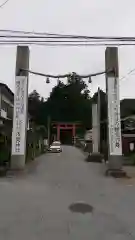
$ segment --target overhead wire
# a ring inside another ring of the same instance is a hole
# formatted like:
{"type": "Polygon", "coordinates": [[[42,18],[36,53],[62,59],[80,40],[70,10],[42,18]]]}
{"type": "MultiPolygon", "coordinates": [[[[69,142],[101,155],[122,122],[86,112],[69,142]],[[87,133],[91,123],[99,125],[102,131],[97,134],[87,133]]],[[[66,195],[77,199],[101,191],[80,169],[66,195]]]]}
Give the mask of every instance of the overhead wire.
{"type": "MultiPolygon", "coordinates": [[[[119,81],[121,81],[127,78],[127,76],[131,74],[133,72],[135,72],[135,68],[133,68],[133,69],[129,71],[126,75],[120,78],[119,81]]],[[[107,121],[109,120],[105,119],[99,122],[101,123],[99,124],[103,124],[109,122],[107,121]]],[[[125,118],[121,118],[121,121],[125,120],[125,118]]]]}
{"type": "Polygon", "coordinates": [[[67,38],[83,38],[88,39],[86,38],[90,39],[88,38],[93,39],[112,39],[119,40],[124,39],[128,40],[135,39],[135,37],[127,37],[121,36],[123,37],[119,36],[93,36],[81,35],[63,34],[55,33],[43,32],[27,31],[16,30],[6,29],[0,29],[0,32],[18,33],[25,34],[40,35],[52,36],[56,37],[67,38]]]}
{"type": "Polygon", "coordinates": [[[77,41],[75,42],[80,41],[92,41],[96,42],[95,41],[99,42],[102,41],[100,42],[109,41],[124,41],[129,42],[133,41],[134,43],[135,39],[135,38],[132,38],[128,40],[126,39],[127,38],[118,40],[114,38],[107,39],[107,38],[102,39],[104,38],[99,39],[101,38],[91,37],[85,39],[84,37],[84,39],[78,38],[78,39],[57,36],[42,36],[34,35],[36,36],[32,35],[10,35],[12,34],[5,35],[1,34],[3,35],[0,35],[0,38],[13,39],[17,38],[18,39],[28,39],[26,38],[31,39],[62,39],[66,40],[67,38],[67,41],[77,41]]]}
{"type": "Polygon", "coordinates": [[[113,44],[115,43],[116,45],[122,42],[122,44],[128,44],[133,45],[135,43],[135,39],[128,40],[124,39],[119,40],[111,39],[106,40],[104,39],[78,39],[80,38],[76,39],[70,38],[72,39],[63,38],[56,36],[37,36],[27,35],[23,36],[19,35],[11,35],[7,34],[9,35],[0,35],[0,40],[4,42],[10,41],[13,42],[13,41],[20,42],[26,41],[27,42],[43,42],[66,43],[96,43],[94,44],[98,43],[107,44],[112,42],[113,44]]]}
{"type": "Polygon", "coordinates": [[[133,72],[135,72],[135,68],[131,70],[126,74],[126,75],[120,78],[120,81],[127,78],[127,76],[131,74],[133,72]]]}
{"type": "Polygon", "coordinates": [[[2,8],[10,1],[8,0],[4,1],[0,6],[0,8],[2,8]]]}
{"type": "MultiPolygon", "coordinates": [[[[68,38],[90,39],[96,40],[94,39],[101,40],[117,40],[124,41],[122,40],[127,41],[133,41],[131,40],[135,41],[135,37],[125,37],[121,36],[123,37],[117,36],[95,36],[79,35],[73,35],[65,34],[53,33],[43,32],[27,31],[16,30],[4,29],[0,29],[0,32],[12,33],[13,34],[20,33],[24,35],[29,34],[33,35],[31,37],[34,37],[34,34],[36,38],[38,34],[40,37],[61,38],[65,38],[69,39],[68,38]]],[[[22,35],[19,37],[23,37],[22,35]]],[[[11,37],[13,36],[12,34],[11,37]]],[[[29,37],[31,36],[27,36],[29,37]]]]}
{"type": "Polygon", "coordinates": [[[65,41],[66,42],[61,41],[63,42],[50,41],[52,42],[48,41],[41,41],[37,40],[31,41],[27,41],[19,40],[21,41],[15,40],[0,40],[0,45],[31,45],[45,46],[56,47],[88,47],[92,46],[96,47],[103,46],[101,47],[114,46],[118,46],[116,47],[125,46],[135,46],[135,43],[104,43],[85,42],[85,41],[80,43],[78,42],[71,42],[65,41]]]}
{"type": "MultiPolygon", "coordinates": [[[[135,68],[132,69],[124,76],[119,79],[119,81],[121,81],[127,78],[127,76],[131,74],[133,72],[135,72],[135,68]]],[[[106,123],[108,120],[106,119],[101,121],[100,120],[100,124],[106,123]]],[[[125,120],[125,118],[121,118],[121,121],[125,120]]]]}
{"type": "Polygon", "coordinates": [[[62,39],[58,37],[38,36],[32,36],[26,35],[28,36],[24,36],[16,35],[18,36],[12,35],[0,35],[0,44],[40,44],[48,46],[134,46],[135,44],[135,39],[130,39],[132,40],[128,41],[125,39],[120,40],[110,39],[106,40],[102,39],[78,39],[65,39],[67,38],[62,39]]]}
{"type": "Polygon", "coordinates": [[[44,37],[40,39],[39,37],[28,37],[24,40],[24,37],[20,37],[20,40],[18,39],[19,37],[18,38],[17,36],[17,40],[12,40],[13,37],[13,39],[16,38],[15,36],[11,37],[11,40],[10,39],[10,37],[0,36],[0,41],[6,42],[10,41],[9,42],[29,42],[27,41],[32,42],[48,42],[52,43],[50,42],[55,43],[96,43],[94,44],[99,43],[104,43],[104,44],[108,42],[111,43],[109,42],[114,42],[114,40],[109,40],[105,42],[104,40],[90,40],[92,39],[88,40],[65,40],[67,39],[61,40],[62,39],[58,40],[55,40],[51,38],[51,39],[50,41],[50,37],[48,41],[48,37],[44,37]],[[30,39],[32,38],[32,40],[27,40],[27,38],[30,39]],[[23,40],[21,40],[22,38],[23,40]]]}
{"type": "Polygon", "coordinates": [[[23,44],[49,46],[64,46],[71,47],[92,46],[134,46],[135,44],[135,37],[117,37],[97,36],[93,36],[73,35],[60,34],[52,33],[34,32],[22,31],[16,30],[0,29],[0,44],[2,45],[7,44],[23,44]],[[4,33],[6,34],[1,34],[4,33]]]}
{"type": "MultiPolygon", "coordinates": [[[[65,46],[70,47],[95,46],[134,46],[135,44],[135,37],[117,37],[97,36],[93,36],[73,35],[68,35],[52,33],[34,32],[11,30],[4,30],[0,29],[0,32],[13,33],[18,33],[25,34],[26,36],[22,36],[16,35],[18,36],[12,35],[0,35],[0,38],[20,38],[25,39],[23,38],[34,39],[85,39],[85,41],[80,40],[77,41],[67,40],[66,41],[60,40],[51,41],[53,40],[46,41],[48,40],[40,41],[42,40],[22,41],[8,40],[1,41],[0,39],[0,44],[32,44],[40,46],[65,46]],[[32,34],[31,36],[26,35],[26,34],[32,34]],[[127,42],[125,43],[120,43],[122,42],[127,42]],[[39,35],[41,36],[36,36],[39,35]],[[112,42],[114,43],[109,43],[112,42]]],[[[30,70],[22,69],[23,70],[27,71],[32,74],[53,78],[63,78],[71,76],[69,75],[71,74],[59,75],[53,75],[36,72],[30,70]]],[[[106,73],[105,71],[94,74],[91,74],[83,76],[79,75],[80,77],[85,78],[95,76],[106,73]]],[[[120,77],[120,81],[126,78],[126,76],[131,74],[131,73],[135,71],[135,69],[133,69],[129,71],[127,75],[121,78],[120,77]]],[[[101,124],[108,121],[104,120],[99,123],[101,124]]],[[[4,4],[9,1],[10,0],[7,0],[4,4]]]]}

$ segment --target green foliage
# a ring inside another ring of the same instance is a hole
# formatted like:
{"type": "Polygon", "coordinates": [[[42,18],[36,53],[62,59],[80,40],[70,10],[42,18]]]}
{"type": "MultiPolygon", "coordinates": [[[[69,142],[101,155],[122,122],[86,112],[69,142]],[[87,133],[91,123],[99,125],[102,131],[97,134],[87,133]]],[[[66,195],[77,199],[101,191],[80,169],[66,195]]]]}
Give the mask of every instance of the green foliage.
{"type": "Polygon", "coordinates": [[[135,167],[135,153],[133,153],[130,157],[132,165],[134,165],[135,167]]]}
{"type": "Polygon", "coordinates": [[[121,117],[126,117],[132,115],[134,115],[135,113],[135,99],[124,99],[122,100],[121,101],[121,105],[120,103],[121,109],[121,117]]]}
{"type": "Polygon", "coordinates": [[[43,126],[37,126],[35,125],[33,129],[30,129],[27,133],[27,137],[26,152],[27,152],[26,155],[26,161],[33,160],[34,160],[34,158],[38,156],[42,153],[43,153],[45,149],[44,146],[44,141],[43,141],[46,137],[47,139],[47,131],[45,127],[43,126]]]}
{"type": "Polygon", "coordinates": [[[72,122],[78,121],[82,123],[85,128],[90,128],[91,126],[91,103],[92,103],[87,86],[83,80],[75,73],[68,80],[68,84],[65,84],[59,81],[58,85],[52,89],[50,96],[47,101],[42,101],[44,100],[40,98],[39,94],[35,91],[32,92],[29,97],[29,112],[30,114],[36,122],[38,124],[44,125],[47,126],[47,119],[49,115],[51,117],[51,121],[72,122]]]}
{"type": "Polygon", "coordinates": [[[8,162],[10,158],[10,155],[9,148],[5,146],[5,148],[1,149],[0,152],[0,165],[3,165],[4,162],[8,162]]]}
{"type": "MultiPolygon", "coordinates": [[[[9,162],[10,158],[11,150],[11,144],[10,146],[11,141],[9,141],[9,135],[5,135],[7,134],[3,132],[4,133],[0,133],[0,166],[4,165],[5,162],[9,162]]],[[[10,137],[11,139],[11,134],[10,137]]]]}

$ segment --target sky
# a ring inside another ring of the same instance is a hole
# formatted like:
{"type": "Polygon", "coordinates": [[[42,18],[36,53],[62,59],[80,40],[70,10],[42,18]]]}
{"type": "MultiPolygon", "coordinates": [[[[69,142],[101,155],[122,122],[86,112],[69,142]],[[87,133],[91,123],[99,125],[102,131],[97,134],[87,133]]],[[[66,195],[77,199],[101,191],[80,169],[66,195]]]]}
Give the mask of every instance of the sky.
{"type": "MultiPolygon", "coordinates": [[[[7,29],[29,31],[51,32],[55,33],[84,35],[93,36],[135,36],[135,13],[134,15],[135,4],[134,0],[75,0],[41,0],[35,1],[29,0],[10,0],[4,7],[0,9],[0,29],[7,29]]],[[[97,72],[104,71],[105,67],[105,47],[58,47],[36,46],[30,46],[30,69],[34,71],[50,74],[63,74],[71,72],[76,72],[79,74],[89,74],[97,72]]],[[[135,68],[135,46],[129,47],[119,47],[119,59],[120,79],[124,76],[126,77],[120,81],[120,98],[135,98],[135,72],[129,75],[128,72],[135,68]]],[[[6,84],[14,91],[15,74],[16,46],[0,46],[0,81],[6,84]]],[[[29,80],[29,92],[35,89],[46,99],[48,97],[52,89],[56,84],[56,80],[51,80],[51,84],[46,84],[45,78],[38,76],[30,75],[29,80]]],[[[97,89],[99,87],[105,90],[105,80],[104,76],[92,77],[92,84],[87,85],[93,94],[97,89]]],[[[5,0],[0,0],[1,5],[5,0]]]]}

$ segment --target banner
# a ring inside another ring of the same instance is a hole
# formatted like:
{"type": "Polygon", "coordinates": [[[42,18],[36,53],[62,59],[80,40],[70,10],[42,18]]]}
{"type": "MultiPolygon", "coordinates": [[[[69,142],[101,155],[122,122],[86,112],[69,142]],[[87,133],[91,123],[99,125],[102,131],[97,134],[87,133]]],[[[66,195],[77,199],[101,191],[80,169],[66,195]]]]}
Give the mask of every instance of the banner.
{"type": "Polygon", "coordinates": [[[107,86],[108,104],[108,127],[109,129],[108,133],[109,147],[109,151],[110,155],[122,155],[122,151],[121,134],[121,126],[120,113],[120,109],[119,90],[119,86],[118,79],[113,77],[109,77],[107,80],[107,86]]]}
{"type": "Polygon", "coordinates": [[[26,142],[26,137],[27,119],[27,110],[28,92],[28,81],[27,77],[23,76],[17,76],[15,80],[15,86],[14,105],[14,112],[13,123],[12,142],[12,155],[23,155],[25,154],[26,142]]]}

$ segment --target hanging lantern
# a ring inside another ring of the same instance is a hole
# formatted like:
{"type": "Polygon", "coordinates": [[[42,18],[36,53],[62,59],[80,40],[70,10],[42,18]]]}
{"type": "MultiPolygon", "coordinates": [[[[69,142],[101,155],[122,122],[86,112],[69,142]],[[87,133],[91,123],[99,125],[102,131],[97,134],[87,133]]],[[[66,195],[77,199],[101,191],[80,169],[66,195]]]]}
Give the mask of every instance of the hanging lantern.
{"type": "Polygon", "coordinates": [[[88,83],[91,83],[92,82],[91,77],[92,76],[89,76],[88,83]]]}
{"type": "Polygon", "coordinates": [[[49,77],[46,78],[46,83],[49,84],[50,82],[49,77]]]}

